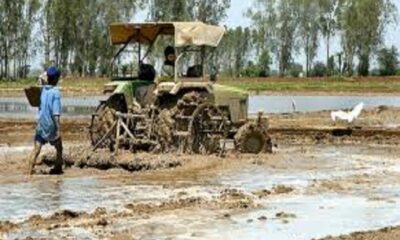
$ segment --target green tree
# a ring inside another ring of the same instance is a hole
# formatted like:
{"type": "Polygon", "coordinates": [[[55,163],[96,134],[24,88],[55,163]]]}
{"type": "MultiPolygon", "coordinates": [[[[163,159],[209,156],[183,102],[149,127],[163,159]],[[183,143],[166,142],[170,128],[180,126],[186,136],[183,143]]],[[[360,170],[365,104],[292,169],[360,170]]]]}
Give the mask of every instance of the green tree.
{"type": "Polygon", "coordinates": [[[399,66],[399,54],[397,49],[394,45],[390,48],[382,48],[382,49],[378,51],[378,55],[379,71],[381,76],[391,76],[396,75],[396,72],[399,66]]]}
{"type": "Polygon", "coordinates": [[[36,21],[36,14],[40,7],[40,3],[39,0],[16,0],[14,1],[0,1],[0,78],[10,78],[25,77],[27,73],[28,60],[32,55],[30,48],[33,42],[31,36],[33,27],[36,21]]]}
{"type": "MultiPolygon", "coordinates": [[[[318,19],[319,28],[326,41],[326,65],[329,66],[330,57],[330,43],[331,39],[335,34],[339,26],[338,16],[340,15],[341,8],[343,1],[341,0],[318,0],[318,19]]],[[[327,75],[329,74],[329,71],[326,71],[327,75]]]]}
{"type": "Polygon", "coordinates": [[[326,75],[331,76],[338,73],[338,71],[340,71],[340,66],[338,70],[338,68],[335,62],[335,56],[330,56],[330,58],[328,60],[327,71],[326,75]]]}
{"type": "Polygon", "coordinates": [[[255,61],[256,62],[255,66],[259,71],[259,75],[257,76],[265,77],[270,75],[270,65],[272,64],[272,60],[273,60],[271,55],[269,46],[267,41],[265,41],[265,32],[263,28],[259,28],[259,29],[254,28],[251,32],[251,49],[254,51],[250,51],[250,54],[255,61]]]}
{"type": "Polygon", "coordinates": [[[296,0],[281,0],[277,1],[273,0],[255,0],[255,6],[247,12],[253,22],[254,26],[262,31],[263,35],[260,41],[264,41],[275,56],[278,62],[280,77],[286,74],[291,64],[293,52],[296,48],[298,24],[298,5],[296,0]]]}
{"type": "Polygon", "coordinates": [[[153,21],[182,21],[189,20],[190,18],[189,11],[188,1],[184,0],[177,0],[173,1],[167,0],[152,0],[150,5],[149,7],[150,15],[150,19],[153,21]]]}
{"type": "Polygon", "coordinates": [[[201,21],[212,24],[217,24],[226,17],[226,11],[230,6],[231,0],[177,0],[173,1],[169,0],[152,0],[149,7],[150,11],[150,20],[155,21],[201,21]]]}
{"type": "Polygon", "coordinates": [[[316,62],[313,67],[312,72],[312,76],[315,77],[321,77],[326,76],[327,68],[325,64],[321,62],[316,62]]]}
{"type": "Polygon", "coordinates": [[[60,0],[42,0],[43,6],[42,11],[43,17],[40,25],[43,38],[43,42],[45,59],[44,58],[45,65],[55,64],[63,68],[65,73],[68,70],[73,73],[81,75],[94,75],[96,71],[102,73],[111,71],[108,66],[115,49],[109,46],[108,25],[113,22],[120,22],[129,21],[135,13],[138,7],[142,6],[145,1],[139,0],[121,0],[113,2],[113,4],[106,0],[72,0],[68,1],[60,0]]]}
{"type": "Polygon", "coordinates": [[[320,30],[318,20],[318,15],[319,7],[318,3],[314,0],[298,0],[298,14],[299,30],[300,40],[303,47],[306,58],[306,74],[307,78],[311,69],[311,64],[316,56],[318,47],[319,39],[319,34],[320,30]]]}
{"type": "Polygon", "coordinates": [[[217,24],[226,17],[226,11],[230,6],[232,0],[188,0],[188,6],[190,6],[190,11],[189,9],[190,16],[192,20],[198,20],[206,23],[213,24],[217,24]]]}
{"type": "Polygon", "coordinates": [[[303,66],[301,64],[297,63],[291,63],[289,67],[289,71],[288,72],[291,77],[295,77],[296,78],[300,77],[300,75],[303,71],[303,66]]]}
{"type": "Polygon", "coordinates": [[[260,69],[260,73],[259,76],[262,77],[266,77],[270,75],[270,66],[272,62],[272,60],[269,52],[268,49],[263,49],[260,54],[258,60],[258,65],[260,69]]]}
{"type": "Polygon", "coordinates": [[[342,44],[345,54],[345,60],[347,67],[348,74],[352,74],[354,56],[358,56],[359,63],[358,68],[358,73],[364,76],[369,74],[370,60],[374,48],[376,48],[382,41],[384,31],[390,22],[395,21],[395,17],[396,7],[391,0],[365,0],[361,1],[357,0],[343,0],[342,11],[340,18],[341,29],[343,33],[342,36],[342,44]]]}
{"type": "Polygon", "coordinates": [[[249,28],[242,29],[241,27],[237,27],[236,29],[232,31],[233,35],[232,34],[233,40],[233,44],[231,45],[232,49],[228,50],[234,53],[234,66],[233,70],[235,76],[239,76],[245,66],[246,63],[248,63],[248,57],[250,52],[251,44],[250,46],[251,40],[251,34],[249,28]]]}

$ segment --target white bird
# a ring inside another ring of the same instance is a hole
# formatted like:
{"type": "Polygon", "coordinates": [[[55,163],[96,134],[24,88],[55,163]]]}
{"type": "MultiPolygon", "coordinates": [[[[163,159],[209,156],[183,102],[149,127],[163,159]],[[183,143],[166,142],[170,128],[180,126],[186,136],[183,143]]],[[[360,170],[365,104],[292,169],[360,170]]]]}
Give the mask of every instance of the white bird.
{"type": "Polygon", "coordinates": [[[338,119],[348,121],[346,122],[351,123],[358,118],[362,111],[364,107],[364,103],[359,103],[352,111],[348,112],[345,112],[340,110],[331,112],[331,117],[334,122],[338,119]]]}
{"type": "Polygon", "coordinates": [[[297,110],[297,105],[294,99],[292,97],[292,108],[293,112],[296,112],[297,110]]]}

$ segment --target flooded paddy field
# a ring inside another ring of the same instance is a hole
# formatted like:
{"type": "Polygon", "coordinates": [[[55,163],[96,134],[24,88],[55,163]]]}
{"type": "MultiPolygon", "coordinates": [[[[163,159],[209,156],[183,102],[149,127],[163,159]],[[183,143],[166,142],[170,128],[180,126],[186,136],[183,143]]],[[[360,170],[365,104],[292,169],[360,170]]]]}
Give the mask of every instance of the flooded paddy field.
{"type": "MultiPolygon", "coordinates": [[[[356,99],[344,105],[339,105],[331,108],[349,108],[361,101],[366,101],[367,107],[353,124],[342,122],[333,123],[330,118],[330,109],[322,106],[323,111],[306,110],[275,112],[267,112],[275,153],[267,155],[254,155],[238,154],[231,150],[224,157],[168,154],[130,153],[122,152],[116,157],[106,151],[91,152],[88,143],[89,112],[69,112],[62,120],[62,133],[65,147],[64,156],[67,166],[62,176],[54,176],[46,174],[54,159],[54,150],[47,145],[33,177],[26,177],[25,158],[32,148],[33,140],[35,109],[15,108],[16,101],[23,104],[22,100],[12,99],[13,107],[0,107],[0,239],[280,239],[350,239],[398,239],[400,222],[400,128],[400,109],[393,103],[383,102],[377,106],[368,105],[367,99],[356,99]]],[[[94,108],[100,99],[66,99],[66,107],[94,108]]],[[[257,100],[264,106],[264,99],[254,100],[250,109],[257,111],[257,100]]],[[[294,99],[299,107],[301,99],[294,99]]]]}
{"type": "Polygon", "coordinates": [[[317,239],[331,235],[335,236],[356,231],[374,230],[390,226],[400,225],[399,205],[400,197],[400,150],[392,146],[372,146],[368,145],[346,146],[309,145],[300,147],[282,146],[272,155],[239,155],[230,152],[225,158],[196,156],[153,156],[137,153],[136,158],[148,158],[152,161],[179,161],[179,165],[173,166],[166,164],[148,170],[130,172],[119,168],[103,170],[73,166],[66,169],[64,176],[51,176],[38,174],[29,179],[23,175],[18,167],[21,163],[17,153],[6,162],[15,166],[0,174],[0,231],[4,239],[24,239],[28,237],[35,239],[61,238],[78,239],[268,239],[317,239]]]}
{"type": "MultiPolygon", "coordinates": [[[[96,106],[98,105],[100,100],[104,100],[104,97],[100,96],[88,96],[86,97],[65,97],[62,99],[63,107],[62,111],[64,117],[73,118],[88,117],[96,110],[96,106]]],[[[25,97],[0,97],[0,118],[11,118],[15,119],[28,118],[34,118],[38,108],[31,107],[25,97]]]]}
{"type": "MultiPolygon", "coordinates": [[[[287,95],[251,95],[249,99],[249,114],[253,115],[260,111],[270,114],[277,114],[297,112],[315,112],[327,110],[349,109],[361,102],[365,103],[366,107],[376,107],[381,106],[396,107],[400,107],[400,97],[390,96],[325,96],[311,95],[307,96],[287,95]]],[[[69,118],[88,117],[95,111],[100,101],[106,98],[103,96],[77,96],[73,97],[63,97],[63,110],[64,116],[69,118]]],[[[36,108],[30,107],[25,97],[0,97],[0,118],[35,118],[36,108]]]]}

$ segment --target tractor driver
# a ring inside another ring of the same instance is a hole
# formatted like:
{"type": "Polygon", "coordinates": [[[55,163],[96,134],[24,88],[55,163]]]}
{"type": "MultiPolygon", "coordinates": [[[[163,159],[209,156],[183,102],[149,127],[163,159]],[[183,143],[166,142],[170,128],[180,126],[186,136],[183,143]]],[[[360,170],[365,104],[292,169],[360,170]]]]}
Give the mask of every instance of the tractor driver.
{"type": "Polygon", "coordinates": [[[165,59],[164,64],[162,68],[162,73],[161,75],[165,77],[169,77],[173,78],[175,74],[175,61],[176,59],[175,48],[171,46],[167,46],[165,49],[164,53],[165,55],[165,59]]]}

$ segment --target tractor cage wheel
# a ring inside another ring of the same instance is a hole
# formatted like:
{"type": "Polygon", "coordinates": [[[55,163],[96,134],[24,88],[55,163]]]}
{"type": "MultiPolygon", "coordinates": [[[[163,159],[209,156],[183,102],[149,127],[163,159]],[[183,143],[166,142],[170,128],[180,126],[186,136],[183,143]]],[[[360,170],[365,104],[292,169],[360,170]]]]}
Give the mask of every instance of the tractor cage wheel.
{"type": "Polygon", "coordinates": [[[247,123],[240,127],[234,138],[234,142],[236,150],[237,150],[241,153],[249,153],[253,154],[268,153],[272,153],[272,142],[270,137],[267,131],[267,126],[265,126],[259,122],[253,121],[247,123]]]}

